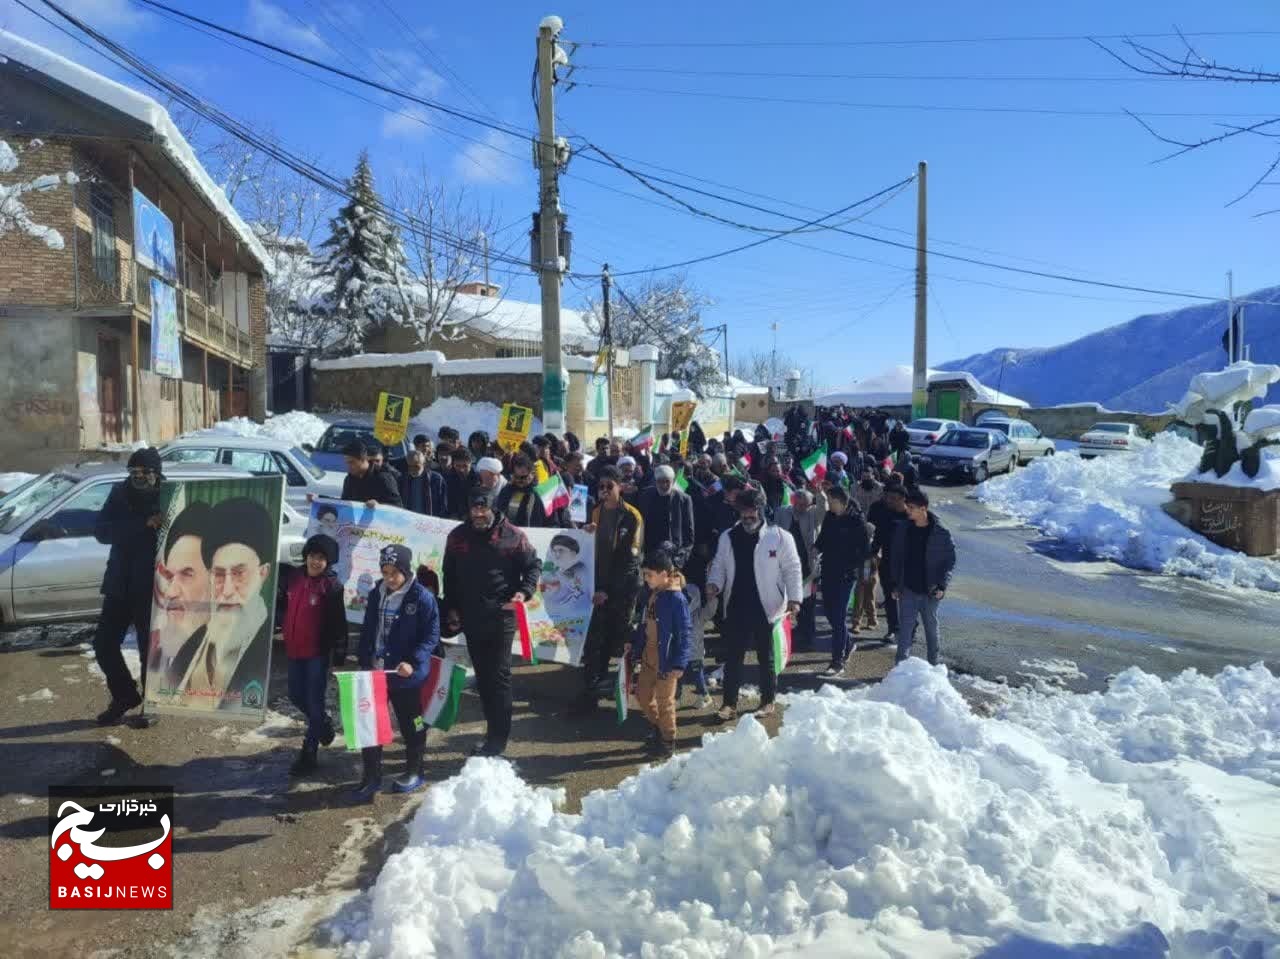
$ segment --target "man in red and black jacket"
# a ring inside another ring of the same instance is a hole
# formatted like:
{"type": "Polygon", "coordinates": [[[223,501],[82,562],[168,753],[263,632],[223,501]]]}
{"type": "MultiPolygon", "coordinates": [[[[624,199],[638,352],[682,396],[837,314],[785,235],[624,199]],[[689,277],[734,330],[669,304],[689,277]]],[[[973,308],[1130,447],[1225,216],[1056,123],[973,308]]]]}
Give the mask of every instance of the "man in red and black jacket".
{"type": "Polygon", "coordinates": [[[505,751],[511,730],[512,714],[511,677],[511,648],[516,626],[513,603],[527,601],[535,595],[542,565],[525,534],[502,516],[495,514],[483,490],[476,488],[469,494],[467,520],[448,533],[443,564],[443,609],[449,633],[464,630],[487,725],[485,740],[472,749],[472,755],[499,756],[505,751]]]}

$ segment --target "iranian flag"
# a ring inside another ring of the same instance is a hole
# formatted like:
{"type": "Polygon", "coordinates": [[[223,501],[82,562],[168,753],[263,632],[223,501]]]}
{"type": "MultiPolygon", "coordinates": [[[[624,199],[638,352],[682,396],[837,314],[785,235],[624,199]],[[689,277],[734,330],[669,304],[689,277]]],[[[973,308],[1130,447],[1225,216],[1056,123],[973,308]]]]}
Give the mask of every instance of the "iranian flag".
{"type": "Polygon", "coordinates": [[[674,481],[674,485],[683,492],[687,492],[689,486],[689,482],[685,470],[682,469],[679,473],[677,473],[674,481]]]}
{"type": "Polygon", "coordinates": [[[351,751],[390,743],[392,738],[385,670],[337,672],[341,718],[347,747],[351,751]]]}
{"type": "Polygon", "coordinates": [[[653,424],[648,424],[629,441],[631,446],[638,452],[651,448],[654,442],[653,433],[653,424]]]}
{"type": "Polygon", "coordinates": [[[749,452],[744,451],[741,456],[740,460],[741,468],[749,472],[753,464],[753,460],[749,452]]]}
{"type": "Polygon", "coordinates": [[[790,658],[792,650],[792,625],[789,617],[785,615],[773,627],[773,661],[775,675],[783,672],[790,658]]]}
{"type": "Polygon", "coordinates": [[[533,649],[531,629],[528,615],[527,604],[523,602],[517,602],[512,604],[515,615],[517,630],[518,651],[513,648],[512,652],[516,653],[529,663],[536,665],[538,661],[533,649]]]}
{"type": "Polygon", "coordinates": [[[460,700],[466,681],[466,669],[461,664],[447,662],[443,657],[432,656],[429,673],[421,691],[421,706],[423,719],[426,724],[446,731],[454,725],[460,711],[460,700]]]}
{"type": "Polygon", "coordinates": [[[615,703],[618,725],[623,724],[628,716],[630,680],[632,661],[630,653],[626,653],[622,656],[619,666],[615,688],[615,703]]]}
{"type": "Polygon", "coordinates": [[[827,472],[827,447],[825,442],[812,453],[803,459],[801,464],[806,477],[812,481],[821,481],[827,472]]]}
{"type": "Polygon", "coordinates": [[[557,510],[568,506],[570,502],[570,496],[559,473],[554,473],[541,480],[534,489],[542,502],[545,514],[549,517],[557,510]]]}

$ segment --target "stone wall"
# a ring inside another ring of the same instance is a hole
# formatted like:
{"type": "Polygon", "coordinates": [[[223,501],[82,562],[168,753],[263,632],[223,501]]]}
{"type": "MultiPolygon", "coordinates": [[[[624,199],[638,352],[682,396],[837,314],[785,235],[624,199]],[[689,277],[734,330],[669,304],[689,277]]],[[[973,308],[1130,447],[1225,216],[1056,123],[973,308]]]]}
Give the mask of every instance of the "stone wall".
{"type": "MultiPolygon", "coordinates": [[[[312,369],[311,393],[315,410],[348,410],[372,413],[376,408],[379,393],[383,391],[410,396],[414,411],[431,404],[438,395],[451,395],[440,389],[441,381],[437,381],[432,364],[424,363],[411,366],[391,366],[333,370],[320,368],[314,364],[312,369]]],[[[495,402],[491,397],[480,397],[495,402]]],[[[470,379],[492,379],[488,377],[477,378],[470,379]]]]}
{"type": "MultiPolygon", "coordinates": [[[[1017,418],[1023,419],[1031,423],[1046,436],[1057,439],[1076,440],[1098,422],[1122,422],[1135,424],[1148,435],[1163,431],[1176,418],[1171,414],[1156,414],[1101,411],[1093,403],[1070,406],[1022,409],[1013,414],[1017,418]]],[[[975,403],[971,405],[971,413],[974,418],[986,409],[998,409],[1007,413],[1008,408],[975,403]]]]}
{"type": "Polygon", "coordinates": [[[542,412],[541,373],[498,373],[481,375],[443,375],[438,378],[438,395],[444,397],[456,397],[469,402],[487,402],[499,405],[509,402],[532,408],[539,418],[542,412]]]}

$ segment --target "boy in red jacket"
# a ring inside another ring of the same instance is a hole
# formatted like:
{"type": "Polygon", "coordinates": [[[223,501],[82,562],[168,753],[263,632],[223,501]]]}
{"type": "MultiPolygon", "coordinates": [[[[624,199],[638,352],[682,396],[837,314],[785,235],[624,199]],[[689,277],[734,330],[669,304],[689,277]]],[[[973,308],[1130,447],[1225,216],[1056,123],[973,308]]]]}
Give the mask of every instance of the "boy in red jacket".
{"type": "Polygon", "coordinates": [[[338,560],[338,543],[328,535],[318,534],[309,538],[304,547],[304,567],[292,569],[281,578],[285,601],[283,636],[288,665],[288,686],[291,702],[307,718],[307,726],[300,755],[289,770],[292,776],[301,776],[316,770],[318,744],[330,745],[335,737],[334,725],[325,708],[330,660],[339,666],[346,657],[347,626],[342,587],[333,572],[338,560]]]}

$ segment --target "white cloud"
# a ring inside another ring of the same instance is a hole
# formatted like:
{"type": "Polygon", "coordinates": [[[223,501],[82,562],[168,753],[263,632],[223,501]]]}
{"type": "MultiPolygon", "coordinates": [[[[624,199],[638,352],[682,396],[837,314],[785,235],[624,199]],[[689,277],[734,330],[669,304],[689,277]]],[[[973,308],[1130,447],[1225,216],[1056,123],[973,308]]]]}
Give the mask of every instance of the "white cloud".
{"type": "Polygon", "coordinates": [[[317,52],[327,47],[317,28],[296,19],[284,8],[263,0],[250,0],[247,12],[247,21],[250,32],[261,38],[275,42],[281,46],[313,52],[317,52]]]}
{"type": "Polygon", "coordinates": [[[483,142],[469,144],[454,159],[455,173],[465,181],[476,183],[508,184],[520,181],[522,168],[519,161],[519,141],[498,131],[492,130],[484,133],[483,142]]]}
{"type": "MultiPolygon", "coordinates": [[[[408,50],[383,48],[372,50],[372,58],[398,86],[410,93],[423,98],[435,98],[445,87],[445,79],[426,66],[418,55],[408,50]]],[[[420,121],[432,119],[432,110],[400,100],[396,107],[397,113],[385,115],[381,128],[383,136],[417,139],[423,137],[430,128],[420,121]]]]}
{"type": "Polygon", "coordinates": [[[411,106],[406,104],[396,108],[398,112],[385,114],[381,126],[382,135],[387,137],[422,138],[430,129],[424,121],[431,122],[430,111],[425,108],[411,106]]]}

